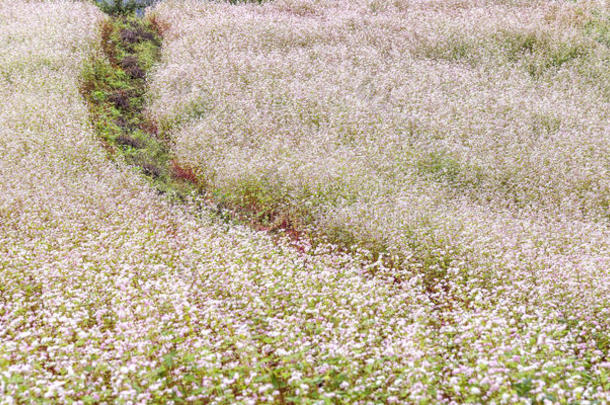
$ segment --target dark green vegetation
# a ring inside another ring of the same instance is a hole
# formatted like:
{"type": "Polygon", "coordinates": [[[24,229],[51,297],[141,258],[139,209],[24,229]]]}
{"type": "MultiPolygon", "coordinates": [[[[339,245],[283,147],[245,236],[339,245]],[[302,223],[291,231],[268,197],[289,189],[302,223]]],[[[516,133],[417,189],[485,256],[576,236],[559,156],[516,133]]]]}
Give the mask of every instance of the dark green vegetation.
{"type": "Polygon", "coordinates": [[[181,168],[174,164],[167,141],[160,136],[155,123],[144,115],[146,87],[146,76],[158,58],[161,41],[160,31],[154,19],[139,19],[132,12],[104,22],[101,28],[101,40],[103,53],[90,60],[83,72],[81,90],[88,103],[91,118],[96,132],[113,159],[118,154],[148,177],[160,193],[181,199],[194,190],[194,178],[189,171],[181,168]]]}
{"type": "Polygon", "coordinates": [[[130,15],[142,10],[156,1],[157,0],[94,0],[97,5],[106,13],[114,16],[121,15],[125,16],[130,15]]]}

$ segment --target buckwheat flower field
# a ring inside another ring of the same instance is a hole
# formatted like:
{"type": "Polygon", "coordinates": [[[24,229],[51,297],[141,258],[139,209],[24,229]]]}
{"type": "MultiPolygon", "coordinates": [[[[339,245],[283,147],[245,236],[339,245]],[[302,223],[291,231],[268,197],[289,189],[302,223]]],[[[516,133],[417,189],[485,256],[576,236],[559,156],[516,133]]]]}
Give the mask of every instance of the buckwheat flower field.
{"type": "Polygon", "coordinates": [[[98,140],[82,90],[81,76],[88,59],[102,54],[100,23],[112,18],[87,1],[0,1],[0,404],[443,404],[479,403],[610,404],[610,11],[605,1],[429,0],[273,0],[257,3],[164,0],[146,12],[162,32],[161,59],[148,78],[147,116],[155,120],[175,162],[192,171],[206,194],[179,203],[158,193],[141,172],[98,140]],[[237,214],[237,220],[224,220],[207,207],[210,201],[237,214]]]}

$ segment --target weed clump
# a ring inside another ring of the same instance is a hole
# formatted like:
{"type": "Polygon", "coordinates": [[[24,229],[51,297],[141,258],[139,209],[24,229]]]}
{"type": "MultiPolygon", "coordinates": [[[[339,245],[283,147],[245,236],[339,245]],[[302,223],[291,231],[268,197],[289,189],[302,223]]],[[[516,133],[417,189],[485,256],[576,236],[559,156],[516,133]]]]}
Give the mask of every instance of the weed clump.
{"type": "Polygon", "coordinates": [[[141,26],[137,26],[135,29],[131,28],[122,28],[119,35],[122,42],[126,44],[134,44],[148,41],[157,43],[157,38],[155,34],[141,26]]]}
{"type": "Polygon", "coordinates": [[[145,146],[142,141],[138,139],[131,136],[125,134],[121,134],[116,138],[115,142],[120,145],[127,146],[138,149],[145,147],[145,146]]]}
{"type": "Polygon", "coordinates": [[[138,34],[134,31],[129,29],[121,29],[120,32],[120,39],[123,43],[132,44],[139,42],[138,34]]]}
{"type": "Polygon", "coordinates": [[[124,110],[129,110],[130,106],[130,93],[124,90],[118,90],[108,95],[108,99],[116,108],[124,110]]]}
{"type": "Polygon", "coordinates": [[[146,175],[156,179],[162,176],[162,169],[153,163],[147,162],[145,162],[141,164],[142,171],[146,175]]]}
{"type": "Polygon", "coordinates": [[[144,79],[146,72],[139,65],[137,57],[133,56],[126,56],[120,61],[120,65],[127,74],[128,74],[130,78],[135,79],[144,79]]]}
{"type": "Polygon", "coordinates": [[[116,125],[126,132],[128,132],[133,129],[133,126],[123,117],[119,117],[114,120],[114,124],[116,125]]]}

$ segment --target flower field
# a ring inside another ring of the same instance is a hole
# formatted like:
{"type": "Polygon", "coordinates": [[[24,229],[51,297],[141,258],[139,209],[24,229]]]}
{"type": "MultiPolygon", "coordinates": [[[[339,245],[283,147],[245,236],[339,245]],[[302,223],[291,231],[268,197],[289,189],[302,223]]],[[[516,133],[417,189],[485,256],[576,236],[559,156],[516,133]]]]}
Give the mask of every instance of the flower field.
{"type": "Polygon", "coordinates": [[[83,70],[92,55],[102,55],[100,24],[110,18],[88,2],[63,0],[46,1],[0,0],[0,403],[212,404],[573,403],[610,403],[610,63],[609,11],[605,2],[350,0],[274,0],[260,4],[187,0],[165,0],[147,12],[162,29],[161,59],[148,78],[146,120],[154,120],[173,160],[193,172],[206,194],[181,203],[160,195],[124,155],[107,156],[81,92],[83,70]],[[212,200],[246,221],[223,220],[201,206],[212,200]],[[273,230],[288,227],[302,238],[253,230],[247,223],[273,230]]]}
{"type": "Polygon", "coordinates": [[[193,168],[217,199],[270,223],[320,234],[343,246],[360,246],[382,255],[387,271],[400,284],[420,278],[436,307],[436,347],[446,396],[463,402],[473,392],[501,399],[506,386],[522,396],[553,402],[608,393],[608,337],[610,317],[610,158],[608,9],[603,2],[457,1],[393,1],[347,0],[334,2],[282,0],[259,4],[232,5],[183,0],[169,0],[155,9],[167,27],[162,61],[151,83],[151,111],[172,139],[178,159],[193,168]],[[592,384],[576,393],[572,379],[592,384]]]}

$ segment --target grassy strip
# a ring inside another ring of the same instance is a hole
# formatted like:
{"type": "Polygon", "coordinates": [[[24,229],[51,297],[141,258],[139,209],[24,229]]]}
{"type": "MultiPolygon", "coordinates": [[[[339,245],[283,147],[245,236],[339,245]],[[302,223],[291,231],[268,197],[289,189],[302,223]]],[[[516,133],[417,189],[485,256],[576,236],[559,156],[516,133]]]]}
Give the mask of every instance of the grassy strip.
{"type": "Polygon", "coordinates": [[[131,165],[138,168],[152,183],[159,192],[182,200],[196,189],[189,171],[175,166],[172,161],[170,150],[166,142],[158,136],[156,125],[144,115],[146,87],[146,76],[160,55],[161,35],[159,27],[154,18],[138,19],[133,13],[128,15],[118,15],[104,22],[101,28],[101,36],[103,53],[92,58],[85,66],[82,76],[81,91],[88,105],[91,119],[97,134],[113,159],[119,154],[131,165]]]}

